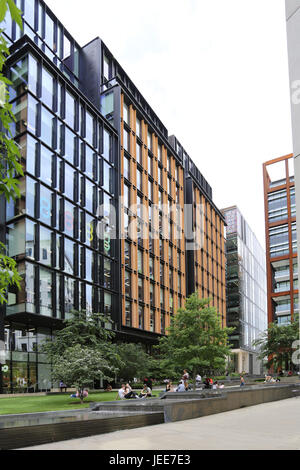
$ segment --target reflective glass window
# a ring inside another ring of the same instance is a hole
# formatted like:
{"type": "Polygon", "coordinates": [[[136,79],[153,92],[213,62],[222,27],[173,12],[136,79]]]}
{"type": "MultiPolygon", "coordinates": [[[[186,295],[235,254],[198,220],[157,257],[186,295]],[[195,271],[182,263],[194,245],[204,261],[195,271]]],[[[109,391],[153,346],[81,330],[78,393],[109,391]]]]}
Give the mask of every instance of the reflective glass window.
{"type": "Polygon", "coordinates": [[[42,71],[42,100],[48,107],[52,109],[53,105],[54,87],[54,78],[50,72],[46,69],[43,66],[42,71]]]}

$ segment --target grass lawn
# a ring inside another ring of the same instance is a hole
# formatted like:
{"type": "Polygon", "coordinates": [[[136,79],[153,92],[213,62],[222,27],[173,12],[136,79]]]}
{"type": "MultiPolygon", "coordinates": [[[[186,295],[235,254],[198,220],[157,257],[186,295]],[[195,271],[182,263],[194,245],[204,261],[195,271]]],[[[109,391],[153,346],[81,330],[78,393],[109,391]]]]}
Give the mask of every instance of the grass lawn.
{"type": "MultiPolygon", "coordinates": [[[[91,402],[108,401],[115,401],[117,396],[117,392],[100,392],[98,393],[90,393],[87,399],[85,399],[83,405],[80,404],[80,400],[75,398],[70,398],[70,394],[41,396],[27,395],[23,397],[9,398],[0,398],[0,415],[15,414],[29,413],[66,410],[88,408],[91,402]]],[[[154,392],[153,397],[158,396],[160,392],[154,392]]]]}

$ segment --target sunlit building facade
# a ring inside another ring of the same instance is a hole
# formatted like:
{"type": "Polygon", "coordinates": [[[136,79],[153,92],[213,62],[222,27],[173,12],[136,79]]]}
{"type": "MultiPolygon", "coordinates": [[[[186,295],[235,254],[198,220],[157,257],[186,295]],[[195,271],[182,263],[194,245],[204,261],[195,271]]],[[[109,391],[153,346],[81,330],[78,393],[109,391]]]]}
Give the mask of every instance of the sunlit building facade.
{"type": "Polygon", "coordinates": [[[198,289],[201,296],[210,297],[212,304],[219,310],[221,324],[226,325],[224,218],[213,202],[211,188],[180,143],[167,130],[101,39],[97,38],[83,47],[78,44],[42,0],[23,0],[16,3],[24,12],[24,32],[6,18],[5,33],[12,46],[6,72],[11,81],[10,98],[16,118],[13,131],[20,148],[25,173],[20,182],[21,198],[8,204],[1,200],[0,223],[0,240],[7,245],[9,255],[15,259],[22,277],[21,290],[9,289],[7,306],[1,308],[0,323],[0,340],[5,342],[6,367],[0,387],[6,391],[51,389],[50,367],[39,347],[70,315],[73,309],[102,312],[110,315],[117,340],[140,342],[149,350],[166,331],[177,309],[184,306],[186,295],[198,289]],[[186,274],[191,258],[187,256],[186,227],[189,223],[194,229],[193,239],[199,239],[192,269],[196,269],[196,277],[186,274]],[[195,221],[198,213],[204,214],[205,225],[195,221]],[[191,218],[184,204],[195,204],[191,218]]]}

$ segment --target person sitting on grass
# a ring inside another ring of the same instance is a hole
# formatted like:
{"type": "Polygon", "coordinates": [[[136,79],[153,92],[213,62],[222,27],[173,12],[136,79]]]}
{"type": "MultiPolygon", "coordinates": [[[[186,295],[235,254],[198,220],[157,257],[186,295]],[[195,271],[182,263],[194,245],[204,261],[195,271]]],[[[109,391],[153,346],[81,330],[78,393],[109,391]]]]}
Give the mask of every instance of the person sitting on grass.
{"type": "Polygon", "coordinates": [[[132,389],[129,384],[126,384],[125,391],[124,399],[125,397],[125,399],[129,399],[134,398],[134,399],[138,398],[138,396],[132,389]]]}
{"type": "Polygon", "coordinates": [[[117,397],[116,399],[118,400],[119,399],[125,399],[125,385],[124,383],[120,386],[122,387],[118,390],[117,397]]]}
{"type": "Polygon", "coordinates": [[[150,387],[149,387],[145,384],[144,384],[142,389],[139,395],[139,398],[144,398],[151,397],[152,395],[152,393],[150,387]]]}

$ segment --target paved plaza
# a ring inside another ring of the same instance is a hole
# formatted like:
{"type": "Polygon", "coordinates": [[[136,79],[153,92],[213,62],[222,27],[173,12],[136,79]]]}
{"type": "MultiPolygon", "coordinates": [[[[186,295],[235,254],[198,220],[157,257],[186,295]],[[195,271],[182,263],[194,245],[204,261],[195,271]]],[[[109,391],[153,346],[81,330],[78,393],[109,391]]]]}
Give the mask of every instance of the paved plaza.
{"type": "Polygon", "coordinates": [[[300,397],[264,404],[190,420],[135,429],[131,430],[119,431],[112,433],[32,447],[28,449],[49,450],[200,450],[231,449],[255,450],[259,449],[274,450],[300,450],[300,397]]]}

